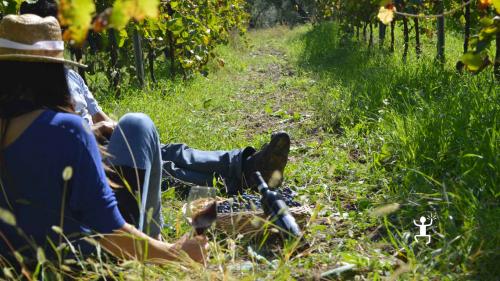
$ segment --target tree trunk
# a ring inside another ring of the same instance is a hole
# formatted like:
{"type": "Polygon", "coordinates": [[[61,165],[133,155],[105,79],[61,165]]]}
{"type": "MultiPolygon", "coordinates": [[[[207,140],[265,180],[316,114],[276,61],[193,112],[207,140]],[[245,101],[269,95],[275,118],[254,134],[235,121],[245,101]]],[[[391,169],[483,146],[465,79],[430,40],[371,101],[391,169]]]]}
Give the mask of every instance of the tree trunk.
{"type": "Polygon", "coordinates": [[[133,36],[134,54],[135,58],[135,62],[137,77],[141,88],[144,87],[145,82],[144,67],[144,61],[142,49],[141,35],[140,35],[138,30],[134,28],[133,36]]]}
{"type": "Polygon", "coordinates": [[[108,75],[109,75],[111,83],[112,83],[112,88],[115,89],[115,96],[118,97],[120,96],[120,89],[119,85],[120,77],[120,70],[118,66],[118,51],[119,53],[118,46],[116,36],[116,30],[112,29],[109,29],[108,34],[109,44],[110,42],[109,48],[111,63],[108,75]]]}
{"type": "MultiPolygon", "coordinates": [[[[437,56],[438,63],[439,62],[443,64],[445,63],[445,20],[444,16],[441,16],[437,18],[437,56]]],[[[438,7],[438,14],[442,14],[444,11],[444,4],[443,0],[441,0],[437,3],[438,7]]]]}
{"type": "MultiPolygon", "coordinates": [[[[470,3],[465,6],[465,13],[464,17],[465,17],[464,39],[464,43],[463,50],[464,48],[464,53],[467,53],[468,51],[469,42],[470,34],[471,13],[471,6],[470,8],[471,3],[470,3]]],[[[463,0],[465,2],[469,0],[463,0]]]]}
{"type": "Polygon", "coordinates": [[[415,34],[415,45],[416,43],[415,49],[417,58],[420,58],[421,54],[421,50],[420,33],[419,18],[414,18],[415,34]]]}
{"type": "Polygon", "coordinates": [[[395,50],[395,22],[394,19],[391,23],[391,38],[390,51],[392,54],[395,50]]]}
{"type": "Polygon", "coordinates": [[[358,26],[356,26],[356,36],[358,43],[360,39],[360,27],[358,26]]]}
{"type": "Polygon", "coordinates": [[[379,48],[381,49],[383,48],[386,34],[386,25],[381,22],[379,22],[379,48]]]}
{"type": "Polygon", "coordinates": [[[409,44],[409,34],[408,23],[408,19],[405,17],[403,17],[403,21],[404,43],[403,62],[406,62],[408,54],[409,44]]]}

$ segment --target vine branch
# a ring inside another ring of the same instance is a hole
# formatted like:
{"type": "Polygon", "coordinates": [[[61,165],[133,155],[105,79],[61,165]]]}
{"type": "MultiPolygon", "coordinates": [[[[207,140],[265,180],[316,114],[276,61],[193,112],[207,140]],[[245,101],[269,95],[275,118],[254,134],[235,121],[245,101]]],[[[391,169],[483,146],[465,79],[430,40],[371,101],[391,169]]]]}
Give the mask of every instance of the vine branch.
{"type": "Polygon", "coordinates": [[[395,11],[394,13],[398,15],[406,17],[421,18],[427,19],[444,17],[450,15],[451,15],[461,10],[468,5],[472,3],[472,0],[470,0],[464,3],[460,6],[454,9],[446,11],[440,14],[433,15],[415,14],[408,13],[395,11]]]}

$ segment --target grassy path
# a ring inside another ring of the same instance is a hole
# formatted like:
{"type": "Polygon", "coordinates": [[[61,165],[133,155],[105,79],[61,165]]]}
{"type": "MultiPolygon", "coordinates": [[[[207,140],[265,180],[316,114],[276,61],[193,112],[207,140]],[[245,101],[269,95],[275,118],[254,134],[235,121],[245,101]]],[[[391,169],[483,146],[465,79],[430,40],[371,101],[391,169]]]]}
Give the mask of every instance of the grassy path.
{"type": "MultiPolygon", "coordinates": [[[[212,244],[215,256],[210,267],[212,272],[199,273],[200,277],[208,275],[274,279],[286,280],[291,277],[298,278],[319,278],[322,273],[349,263],[356,264],[356,269],[347,273],[347,277],[355,274],[371,276],[375,270],[384,269],[389,263],[386,255],[382,254],[365,238],[375,227],[373,220],[359,213],[356,201],[366,196],[371,184],[364,179],[367,173],[366,158],[360,151],[357,144],[348,137],[325,131],[318,121],[315,105],[318,101],[312,90],[318,90],[314,79],[298,66],[301,44],[300,35],[307,31],[308,27],[301,27],[296,29],[280,28],[250,32],[247,37],[248,43],[237,40],[228,46],[219,48],[220,57],[224,58],[225,66],[214,65],[208,78],[196,77],[191,81],[174,83],[164,80],[154,89],[143,92],[131,90],[122,100],[105,102],[105,109],[119,116],[127,112],[139,111],[149,114],[157,125],[163,142],[183,142],[200,149],[228,149],[250,145],[257,147],[268,141],[271,132],[281,130],[289,132],[293,138],[289,163],[285,173],[285,184],[298,192],[300,202],[316,208],[316,220],[311,221],[306,231],[306,238],[312,246],[304,252],[268,251],[264,248],[269,264],[257,261],[248,252],[247,246],[256,244],[234,234],[212,244]]],[[[182,203],[171,194],[165,194],[165,200],[166,234],[173,239],[181,235],[187,228],[180,214],[171,208],[177,209],[182,203]]],[[[151,270],[153,276],[166,274],[161,270],[151,270]]]]}
{"type": "MultiPolygon", "coordinates": [[[[456,77],[447,65],[444,70],[409,58],[408,66],[403,66],[395,56],[371,55],[356,45],[340,47],[331,30],[303,26],[292,29],[281,27],[249,32],[245,40],[236,39],[216,51],[223,60],[213,64],[208,77],[197,76],[186,82],[163,79],[152,89],[142,91],[130,89],[119,102],[102,98],[106,110],[120,117],[123,113],[136,111],[148,113],[157,125],[163,142],[182,142],[199,149],[229,149],[251,145],[257,147],[268,141],[271,131],[285,130],[293,136],[290,160],[285,173],[285,184],[298,192],[298,200],[315,208],[314,217],[306,228],[305,237],[310,244],[310,249],[294,251],[289,248],[271,250],[271,244],[259,249],[257,242],[235,234],[214,237],[211,246],[213,255],[208,270],[195,270],[168,268],[146,268],[153,278],[167,275],[208,279],[216,278],[251,280],[257,278],[281,280],[331,278],[366,280],[377,280],[383,276],[395,278],[405,272],[418,279],[424,276],[439,276],[441,271],[466,271],[458,258],[454,269],[446,269],[448,254],[463,255],[469,239],[460,246],[433,251],[424,249],[418,257],[411,245],[412,219],[428,205],[426,201],[439,202],[440,188],[426,197],[412,189],[408,192],[397,190],[404,182],[417,188],[432,185],[425,181],[405,176],[405,165],[422,165],[438,171],[449,168],[448,159],[440,166],[440,159],[432,160],[432,165],[425,163],[435,154],[446,154],[455,143],[433,143],[428,140],[438,140],[444,131],[436,131],[434,123],[444,107],[442,99],[449,92],[462,99],[460,94],[481,97],[480,92],[489,87],[484,76],[466,78],[462,86],[462,77],[456,77]],[[383,215],[395,211],[392,202],[400,202],[406,216],[393,216],[387,221],[377,216],[377,212],[383,215]],[[426,154],[423,160],[415,158],[421,147],[426,154]],[[401,169],[394,164],[405,159],[401,169]],[[433,147],[444,149],[440,152],[432,152],[433,147]],[[424,260],[431,255],[435,261],[424,260]],[[419,137],[429,132],[435,135],[419,137]],[[400,228],[391,225],[396,220],[400,228]],[[395,233],[385,233],[390,228],[395,233]]],[[[164,194],[166,223],[165,234],[170,240],[179,237],[188,229],[179,211],[182,202],[171,192],[164,194]]],[[[451,107],[449,125],[463,126],[454,121],[459,119],[451,107]]],[[[434,48],[428,41],[423,55],[430,58],[434,48]]],[[[459,52],[459,40],[451,39],[452,52],[459,52]]],[[[438,227],[443,232],[449,222],[441,222],[438,227]]],[[[482,116],[487,122],[491,111],[485,110],[482,116]]],[[[439,210],[439,203],[431,203],[431,209],[439,210]]],[[[459,99],[451,99],[452,104],[461,104],[459,99]]],[[[452,239],[442,236],[442,244],[452,239]]]]}

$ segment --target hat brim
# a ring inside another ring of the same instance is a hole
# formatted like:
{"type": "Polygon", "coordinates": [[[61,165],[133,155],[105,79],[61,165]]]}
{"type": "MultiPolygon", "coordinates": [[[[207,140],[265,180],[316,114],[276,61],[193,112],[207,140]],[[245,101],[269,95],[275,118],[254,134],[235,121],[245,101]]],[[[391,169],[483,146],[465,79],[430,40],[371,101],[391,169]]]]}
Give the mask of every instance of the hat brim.
{"type": "Polygon", "coordinates": [[[58,63],[65,64],[74,66],[82,68],[87,68],[87,65],[86,65],[76,62],[62,58],[58,58],[45,56],[34,55],[18,54],[3,54],[1,55],[0,56],[0,61],[12,61],[33,62],[37,62],[58,63]]]}

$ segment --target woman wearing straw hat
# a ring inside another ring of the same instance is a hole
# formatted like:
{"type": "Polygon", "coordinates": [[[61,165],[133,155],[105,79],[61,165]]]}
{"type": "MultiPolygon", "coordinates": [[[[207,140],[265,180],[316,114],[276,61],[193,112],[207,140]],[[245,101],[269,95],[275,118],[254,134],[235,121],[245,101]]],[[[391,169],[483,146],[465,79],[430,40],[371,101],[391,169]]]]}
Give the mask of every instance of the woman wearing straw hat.
{"type": "Polygon", "coordinates": [[[64,48],[58,21],[52,17],[43,18],[30,14],[18,16],[12,15],[4,17],[0,23],[0,185],[1,189],[0,198],[0,254],[5,262],[18,266],[13,254],[17,252],[27,259],[36,257],[37,247],[43,248],[48,256],[55,257],[51,244],[57,245],[64,241],[70,241],[74,247],[69,247],[68,254],[75,255],[74,248],[84,255],[93,253],[93,247],[81,238],[91,234],[101,234],[99,241],[102,246],[117,257],[136,258],[158,262],[182,258],[181,250],[197,261],[202,261],[207,238],[183,239],[171,245],[152,239],[125,222],[118,209],[115,197],[108,184],[96,142],[85,121],[75,114],[68,90],[63,64],[81,66],[75,62],[65,60],[63,56],[64,48]],[[144,243],[135,243],[138,238],[147,242],[148,252],[143,249],[144,243]],[[15,216],[5,215],[11,213],[15,216]]]}

